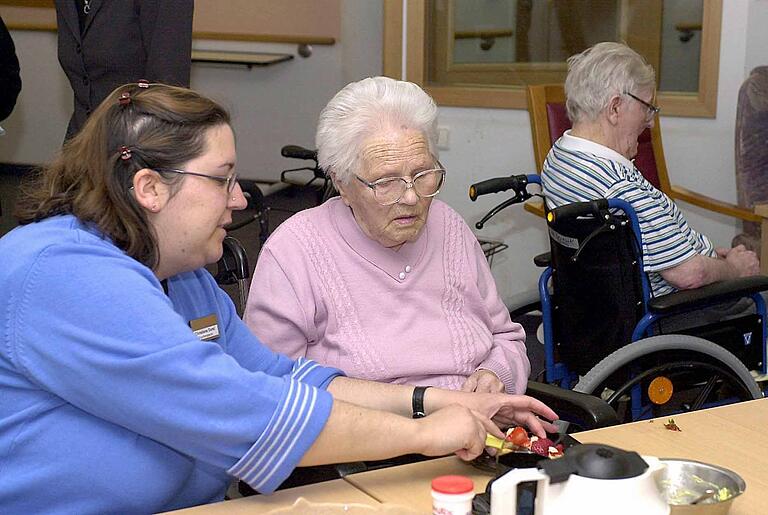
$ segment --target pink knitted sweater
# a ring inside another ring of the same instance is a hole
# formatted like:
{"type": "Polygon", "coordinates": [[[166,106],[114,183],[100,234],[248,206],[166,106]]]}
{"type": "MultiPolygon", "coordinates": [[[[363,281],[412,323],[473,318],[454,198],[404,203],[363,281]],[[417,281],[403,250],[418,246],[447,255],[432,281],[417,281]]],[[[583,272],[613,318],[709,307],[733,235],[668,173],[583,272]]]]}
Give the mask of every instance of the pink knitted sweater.
{"type": "Polygon", "coordinates": [[[245,316],[246,324],[268,347],[292,357],[303,356],[344,370],[349,376],[392,383],[430,385],[458,390],[468,376],[480,368],[491,370],[504,382],[508,393],[524,393],[530,369],[524,346],[525,335],[521,325],[513,323],[497,292],[490,270],[476,239],[462,218],[442,201],[433,200],[424,228],[416,241],[405,243],[397,252],[382,246],[362,233],[349,208],[337,197],[318,207],[300,212],[279,226],[261,251],[252,281],[245,316]]]}

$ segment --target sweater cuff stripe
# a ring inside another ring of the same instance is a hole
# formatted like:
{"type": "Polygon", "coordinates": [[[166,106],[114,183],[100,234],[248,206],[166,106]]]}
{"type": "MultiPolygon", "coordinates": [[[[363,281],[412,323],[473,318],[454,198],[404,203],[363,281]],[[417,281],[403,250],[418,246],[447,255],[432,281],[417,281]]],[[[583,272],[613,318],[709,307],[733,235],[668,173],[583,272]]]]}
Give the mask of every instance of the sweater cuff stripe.
{"type": "Polygon", "coordinates": [[[275,468],[279,466],[278,462],[285,457],[287,450],[291,448],[299,434],[294,431],[302,415],[306,415],[306,392],[302,391],[309,388],[301,383],[291,381],[287,398],[277,416],[268,426],[262,435],[241,460],[233,468],[234,475],[245,481],[253,487],[260,491],[271,475],[275,472],[275,468]],[[282,434],[286,438],[279,438],[282,434]]]}
{"type": "Polygon", "coordinates": [[[290,374],[292,378],[302,382],[312,371],[321,366],[315,362],[302,357],[299,357],[296,361],[290,374]]]}
{"type": "Polygon", "coordinates": [[[290,378],[287,393],[263,433],[243,457],[228,470],[229,474],[242,479],[258,491],[265,493],[273,491],[291,472],[322,429],[329,414],[332,400],[328,393],[290,378]]]}
{"type": "Polygon", "coordinates": [[[329,382],[330,376],[333,377],[344,375],[342,371],[332,367],[326,367],[300,356],[296,361],[290,375],[293,379],[315,385],[318,382],[310,379],[311,376],[316,376],[320,374],[323,376],[314,379],[322,379],[321,383],[329,382]]]}

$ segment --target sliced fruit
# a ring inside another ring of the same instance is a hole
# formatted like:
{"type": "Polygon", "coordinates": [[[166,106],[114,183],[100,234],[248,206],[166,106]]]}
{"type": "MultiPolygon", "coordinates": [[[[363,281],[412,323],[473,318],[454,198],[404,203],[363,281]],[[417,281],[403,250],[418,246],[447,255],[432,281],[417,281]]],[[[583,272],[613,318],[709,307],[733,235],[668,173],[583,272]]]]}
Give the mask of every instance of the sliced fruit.
{"type": "Polygon", "coordinates": [[[529,441],[527,431],[523,428],[518,426],[507,436],[506,440],[509,441],[518,446],[525,446],[529,441]]]}

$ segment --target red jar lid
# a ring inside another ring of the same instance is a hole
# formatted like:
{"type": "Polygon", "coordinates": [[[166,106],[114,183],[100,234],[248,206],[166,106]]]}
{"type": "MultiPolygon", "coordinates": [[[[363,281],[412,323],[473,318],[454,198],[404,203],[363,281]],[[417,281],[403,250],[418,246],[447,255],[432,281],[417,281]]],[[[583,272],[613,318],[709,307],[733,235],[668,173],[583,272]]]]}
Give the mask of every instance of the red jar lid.
{"type": "Polygon", "coordinates": [[[462,494],[474,491],[474,485],[472,480],[468,477],[457,475],[447,475],[445,476],[440,476],[432,480],[431,487],[434,491],[445,494],[462,494]]]}

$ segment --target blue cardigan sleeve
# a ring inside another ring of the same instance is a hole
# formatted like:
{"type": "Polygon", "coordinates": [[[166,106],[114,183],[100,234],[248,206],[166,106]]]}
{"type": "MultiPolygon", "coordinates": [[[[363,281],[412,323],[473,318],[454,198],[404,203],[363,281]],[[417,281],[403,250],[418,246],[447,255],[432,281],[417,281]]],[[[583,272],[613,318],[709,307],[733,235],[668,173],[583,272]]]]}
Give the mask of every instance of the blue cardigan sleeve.
{"type": "MultiPolygon", "coordinates": [[[[58,244],[45,248],[25,273],[13,305],[10,354],[17,368],[34,384],[94,417],[108,421],[242,478],[261,492],[272,492],[288,475],[321,432],[332,408],[332,397],[324,388],[339,372],[308,361],[293,362],[266,349],[243,325],[218,294],[202,304],[205,312],[212,304],[224,328],[223,341],[201,341],[188,325],[187,310],[196,308],[195,295],[206,300],[205,284],[197,289],[188,285],[192,297],[174,301],[174,284],[168,298],[151,271],[104,241],[104,245],[58,244]]],[[[199,276],[188,281],[200,284],[199,276]]]]}

